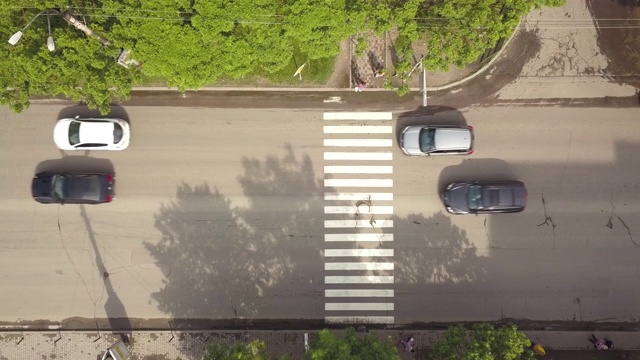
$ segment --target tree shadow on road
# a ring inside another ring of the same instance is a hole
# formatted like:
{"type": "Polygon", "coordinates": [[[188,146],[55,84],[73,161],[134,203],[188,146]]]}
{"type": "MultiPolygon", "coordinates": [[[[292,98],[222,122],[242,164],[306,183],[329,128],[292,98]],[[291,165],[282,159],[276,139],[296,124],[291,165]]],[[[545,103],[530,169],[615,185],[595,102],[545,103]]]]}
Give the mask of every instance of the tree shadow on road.
{"type": "Polygon", "coordinates": [[[394,217],[394,228],[403,230],[403,238],[395,244],[397,248],[395,255],[399,260],[395,270],[398,289],[404,288],[408,291],[416,291],[409,288],[413,286],[455,284],[475,282],[483,282],[486,271],[481,258],[477,254],[477,249],[468,237],[466,231],[453,224],[450,217],[440,212],[428,217],[421,214],[411,214],[404,218],[394,217]]]}
{"type": "MultiPolygon", "coordinates": [[[[311,209],[321,209],[323,188],[316,178],[308,155],[298,159],[289,146],[282,158],[270,155],[264,160],[243,158],[244,173],[238,177],[247,203],[237,206],[233,205],[230,197],[205,183],[193,186],[185,183],[178,186],[175,199],[162,205],[155,217],[156,226],[163,236],[160,242],[144,244],[164,273],[163,289],[152,295],[161,310],[176,319],[228,319],[232,325],[250,326],[255,318],[267,314],[280,319],[303,318],[305,310],[301,304],[302,297],[310,295],[322,277],[318,271],[322,266],[321,252],[322,240],[313,237],[310,230],[321,228],[320,217],[311,215],[311,209]]],[[[188,321],[176,320],[174,326],[187,326],[188,321]]]]}

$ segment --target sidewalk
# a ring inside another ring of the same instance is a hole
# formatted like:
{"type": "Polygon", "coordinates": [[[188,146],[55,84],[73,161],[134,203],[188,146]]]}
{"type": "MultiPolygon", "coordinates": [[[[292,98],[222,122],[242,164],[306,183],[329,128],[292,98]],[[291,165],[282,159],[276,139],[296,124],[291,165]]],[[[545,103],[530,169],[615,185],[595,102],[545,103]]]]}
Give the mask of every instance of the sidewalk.
{"type": "MultiPolygon", "coordinates": [[[[304,333],[308,332],[310,341],[314,340],[316,332],[311,331],[134,331],[129,334],[129,348],[132,355],[131,359],[164,360],[175,360],[179,358],[186,360],[196,360],[202,358],[207,343],[249,341],[256,339],[263,340],[271,353],[276,357],[287,355],[296,360],[304,358],[304,333]]],[[[26,359],[95,359],[108,347],[120,339],[120,333],[85,331],[53,331],[39,332],[0,332],[0,360],[26,359]]],[[[542,345],[549,350],[591,350],[595,351],[588,339],[592,332],[538,331],[523,331],[534,342],[542,345]]],[[[400,352],[402,359],[423,358],[426,349],[435,341],[441,339],[444,331],[409,331],[372,330],[370,334],[375,334],[383,338],[390,336],[394,343],[400,338],[410,335],[415,338],[418,346],[417,353],[413,354],[400,352]]],[[[613,339],[617,350],[640,350],[640,337],[638,332],[594,332],[595,336],[613,339]]],[[[343,335],[345,331],[335,330],[336,334],[343,335]]]]}

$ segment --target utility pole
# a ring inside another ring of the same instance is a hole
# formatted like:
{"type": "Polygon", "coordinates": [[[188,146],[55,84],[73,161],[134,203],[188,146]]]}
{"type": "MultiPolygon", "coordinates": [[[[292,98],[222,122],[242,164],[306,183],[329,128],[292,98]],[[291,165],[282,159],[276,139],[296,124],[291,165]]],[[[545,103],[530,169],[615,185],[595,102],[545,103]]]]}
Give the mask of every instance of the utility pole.
{"type": "Polygon", "coordinates": [[[93,37],[99,40],[104,46],[110,45],[110,42],[105,38],[98,34],[94,32],[87,26],[81,22],[68,12],[64,12],[59,14],[65,21],[79,30],[80,30],[89,36],[93,37]]]}
{"type": "Polygon", "coordinates": [[[422,76],[422,82],[421,80],[422,86],[422,90],[423,106],[426,107],[427,105],[427,95],[426,76],[426,70],[423,63],[423,59],[421,60],[422,76]]]}
{"type": "Polygon", "coordinates": [[[423,101],[423,106],[426,107],[427,105],[427,100],[426,79],[426,70],[423,63],[425,55],[423,55],[409,73],[408,76],[409,78],[413,72],[416,68],[420,67],[421,71],[420,84],[420,92],[422,93],[423,101]]]}

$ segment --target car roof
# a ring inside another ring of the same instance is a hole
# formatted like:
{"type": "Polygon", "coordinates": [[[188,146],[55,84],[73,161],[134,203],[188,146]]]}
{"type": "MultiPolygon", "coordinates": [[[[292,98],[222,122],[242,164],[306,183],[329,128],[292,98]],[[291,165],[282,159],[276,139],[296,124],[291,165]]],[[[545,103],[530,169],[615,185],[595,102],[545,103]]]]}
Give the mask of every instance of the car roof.
{"type": "Polygon", "coordinates": [[[435,145],[436,149],[440,150],[453,149],[469,149],[471,146],[472,137],[470,129],[466,128],[436,128],[435,137],[435,145]]]}
{"type": "Polygon", "coordinates": [[[101,200],[103,190],[100,175],[65,175],[66,189],[67,192],[66,196],[68,199],[83,200],[97,201],[101,200]]]}
{"type": "Polygon", "coordinates": [[[502,208],[521,207],[526,204],[526,191],[523,183],[519,182],[497,182],[493,183],[478,184],[483,186],[482,190],[483,194],[483,206],[486,208],[502,208]]]}
{"type": "Polygon", "coordinates": [[[80,121],[81,123],[79,132],[80,138],[80,142],[83,143],[109,144],[113,144],[114,138],[113,134],[114,126],[113,122],[103,121],[80,121]]]}

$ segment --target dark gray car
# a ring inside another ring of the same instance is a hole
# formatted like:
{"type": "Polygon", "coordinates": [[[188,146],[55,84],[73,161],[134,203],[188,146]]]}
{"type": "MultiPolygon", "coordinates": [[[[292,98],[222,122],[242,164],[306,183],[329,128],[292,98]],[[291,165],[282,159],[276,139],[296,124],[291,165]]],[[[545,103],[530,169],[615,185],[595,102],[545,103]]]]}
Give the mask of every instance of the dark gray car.
{"type": "Polygon", "coordinates": [[[90,204],[107,203],[112,201],[114,194],[114,178],[113,174],[90,174],[40,173],[35,175],[32,182],[32,195],[35,200],[41,203],[56,203],[63,204],[67,203],[84,204],[90,204]]]}
{"type": "Polygon", "coordinates": [[[510,213],[523,211],[526,205],[527,197],[527,192],[523,183],[518,181],[494,181],[490,182],[458,182],[449,184],[442,195],[442,199],[448,212],[455,214],[475,214],[498,213],[510,213]]]}

